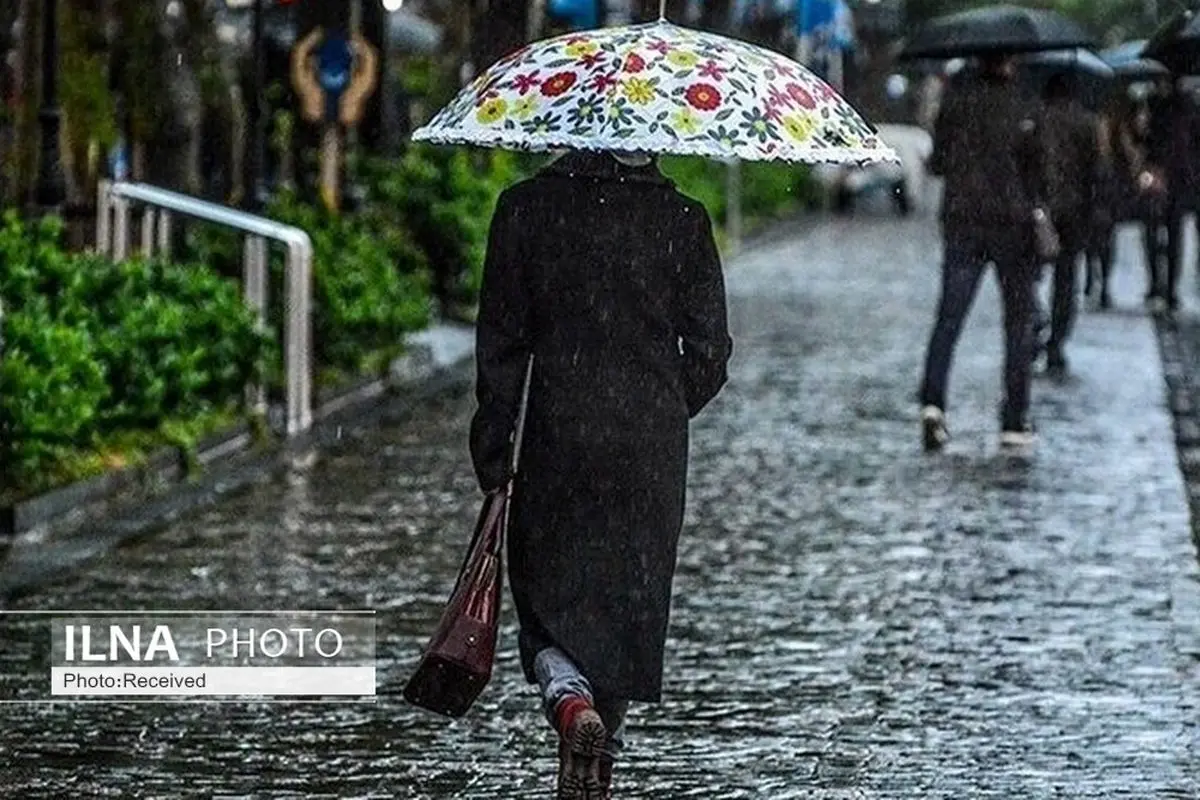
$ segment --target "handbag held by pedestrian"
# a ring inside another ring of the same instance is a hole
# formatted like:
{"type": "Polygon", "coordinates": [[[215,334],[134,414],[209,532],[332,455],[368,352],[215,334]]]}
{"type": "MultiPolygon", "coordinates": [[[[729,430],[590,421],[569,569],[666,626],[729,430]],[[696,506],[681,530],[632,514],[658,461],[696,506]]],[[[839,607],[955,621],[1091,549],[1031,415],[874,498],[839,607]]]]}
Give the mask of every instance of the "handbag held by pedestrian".
{"type": "Polygon", "coordinates": [[[449,600],[416,670],[404,688],[403,695],[412,704],[436,713],[455,718],[463,716],[472,706],[491,678],[497,643],[503,581],[503,550],[527,407],[533,360],[529,358],[519,414],[513,436],[510,479],[503,489],[490,492],[484,500],[470,545],[449,600]]]}

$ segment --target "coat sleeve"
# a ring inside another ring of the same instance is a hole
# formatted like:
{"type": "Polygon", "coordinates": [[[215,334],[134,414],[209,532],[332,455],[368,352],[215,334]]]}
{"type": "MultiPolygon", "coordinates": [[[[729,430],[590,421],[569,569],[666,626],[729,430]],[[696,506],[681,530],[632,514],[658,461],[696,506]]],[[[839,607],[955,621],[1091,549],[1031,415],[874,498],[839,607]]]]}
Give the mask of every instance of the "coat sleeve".
{"type": "Polygon", "coordinates": [[[727,364],[732,352],[732,342],[728,330],[725,288],[719,253],[714,240],[711,222],[704,207],[694,207],[689,215],[694,220],[690,228],[698,243],[695,262],[684,272],[686,284],[682,287],[678,326],[681,343],[686,399],[689,417],[694,417],[715,397],[727,380],[727,364]]]}
{"type": "Polygon", "coordinates": [[[1043,137],[1046,126],[1045,115],[1040,107],[1025,108],[1018,121],[1015,147],[1017,166],[1026,197],[1031,204],[1031,208],[1046,205],[1048,201],[1047,170],[1046,146],[1043,137]]]}
{"type": "Polygon", "coordinates": [[[532,347],[530,332],[531,307],[519,245],[519,233],[511,194],[505,193],[499,201],[491,223],[483,271],[476,337],[476,390],[477,408],[470,426],[470,452],[480,488],[486,492],[503,486],[510,477],[510,444],[518,412],[528,358],[532,347]]]}
{"type": "Polygon", "coordinates": [[[934,121],[933,130],[933,147],[927,168],[931,175],[944,177],[953,156],[953,150],[952,137],[956,129],[956,122],[953,118],[953,109],[956,104],[956,97],[945,97],[934,121]]]}

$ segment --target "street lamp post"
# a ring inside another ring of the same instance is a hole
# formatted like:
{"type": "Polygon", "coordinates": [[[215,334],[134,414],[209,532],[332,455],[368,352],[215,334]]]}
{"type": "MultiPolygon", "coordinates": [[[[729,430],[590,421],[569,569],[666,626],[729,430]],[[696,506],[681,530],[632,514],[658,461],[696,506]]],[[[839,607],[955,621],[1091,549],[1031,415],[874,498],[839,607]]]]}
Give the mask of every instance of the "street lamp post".
{"type": "Polygon", "coordinates": [[[60,145],[61,116],[57,96],[57,0],[44,0],[42,48],[42,99],[39,117],[41,132],[41,147],[36,195],[37,204],[46,208],[58,207],[65,199],[65,181],[62,169],[60,145]]]}

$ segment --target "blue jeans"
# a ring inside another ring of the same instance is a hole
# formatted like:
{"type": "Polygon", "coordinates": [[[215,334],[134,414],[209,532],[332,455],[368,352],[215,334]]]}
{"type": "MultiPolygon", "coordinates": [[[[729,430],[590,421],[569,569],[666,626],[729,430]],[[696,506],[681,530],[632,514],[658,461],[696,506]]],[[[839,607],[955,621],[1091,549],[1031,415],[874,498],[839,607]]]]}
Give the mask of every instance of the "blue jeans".
{"type": "Polygon", "coordinates": [[[627,700],[596,697],[589,682],[565,653],[557,647],[547,647],[539,652],[534,660],[534,671],[541,690],[544,712],[552,727],[555,727],[557,704],[568,695],[581,696],[589,700],[599,715],[609,735],[605,748],[607,755],[615,759],[624,746],[625,719],[629,704],[627,700]]]}
{"type": "Polygon", "coordinates": [[[1033,344],[1034,293],[1037,263],[1030,236],[1015,235],[1007,230],[966,230],[946,231],[942,291],[935,324],[930,338],[921,393],[921,403],[945,410],[949,374],[954,350],[988,264],[994,264],[1003,299],[1005,338],[1005,398],[1002,414],[1002,425],[1007,430],[1018,429],[1027,422],[1031,391],[1033,344]]]}

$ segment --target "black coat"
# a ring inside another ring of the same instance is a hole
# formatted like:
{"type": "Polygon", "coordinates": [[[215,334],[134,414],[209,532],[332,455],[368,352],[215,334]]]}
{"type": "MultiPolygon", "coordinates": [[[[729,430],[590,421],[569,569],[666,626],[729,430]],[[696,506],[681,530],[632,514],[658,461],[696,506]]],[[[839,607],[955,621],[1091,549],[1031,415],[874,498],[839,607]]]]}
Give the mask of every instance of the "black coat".
{"type": "Polygon", "coordinates": [[[1035,206],[1045,201],[1045,158],[1039,132],[1039,106],[1023,96],[1015,83],[985,74],[971,74],[959,78],[948,90],[935,125],[931,172],[944,177],[942,220],[946,229],[976,231],[986,234],[1011,229],[1020,230],[1023,237],[1032,227],[1031,217],[1035,206]]]}
{"type": "Polygon", "coordinates": [[[535,356],[528,415],[511,520],[508,552],[510,583],[522,629],[521,656],[527,679],[533,682],[532,661],[540,647],[556,644],[576,662],[599,696],[655,702],[661,698],[662,666],[677,548],[684,509],[689,422],[725,384],[730,353],[723,278],[709,218],[701,205],[684,197],[653,167],[626,167],[607,155],[574,153],[503,193],[492,221],[483,278],[477,337],[477,409],[471,428],[471,451],[480,486],[486,491],[506,482],[508,441],[516,416],[529,353],[535,356]]]}
{"type": "Polygon", "coordinates": [[[1170,202],[1184,209],[1196,208],[1200,193],[1200,148],[1197,144],[1197,138],[1200,134],[1200,111],[1192,97],[1182,92],[1158,99],[1151,105],[1152,129],[1149,145],[1149,160],[1162,171],[1166,179],[1170,202]]]}
{"type": "Polygon", "coordinates": [[[1041,123],[1042,144],[1045,150],[1047,200],[1051,217],[1060,228],[1085,231],[1090,224],[1094,209],[1101,196],[1098,182],[1103,176],[1101,169],[1097,117],[1077,102],[1060,100],[1048,103],[1044,108],[1041,123]]]}

